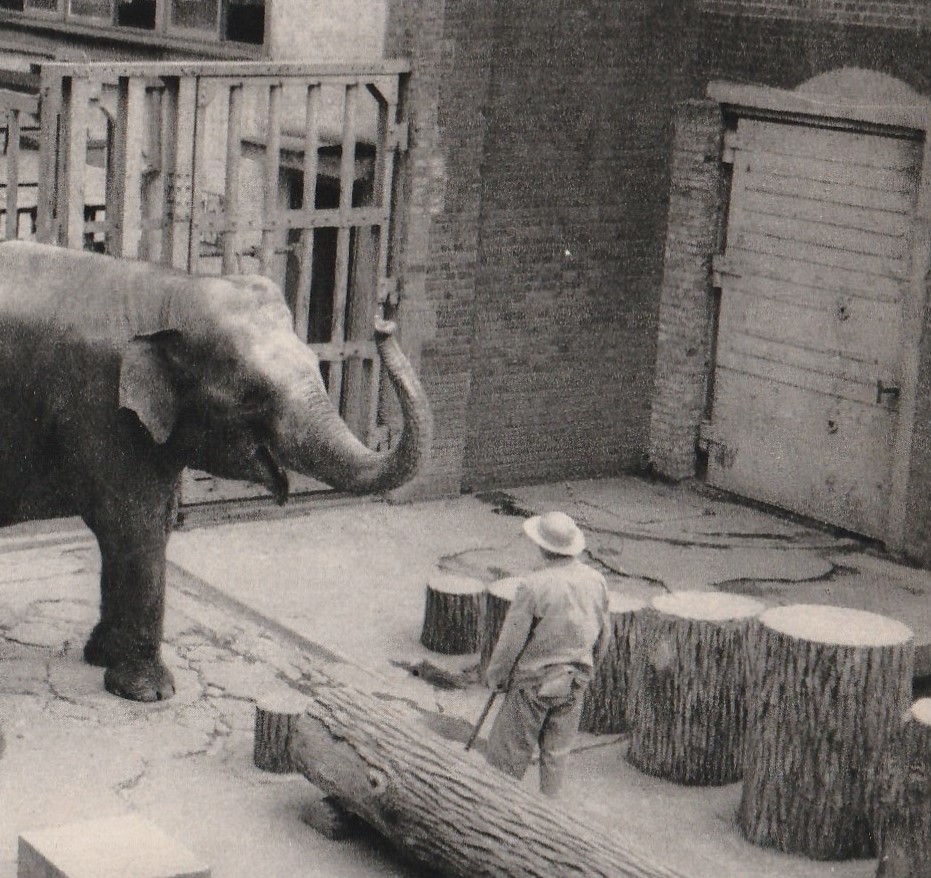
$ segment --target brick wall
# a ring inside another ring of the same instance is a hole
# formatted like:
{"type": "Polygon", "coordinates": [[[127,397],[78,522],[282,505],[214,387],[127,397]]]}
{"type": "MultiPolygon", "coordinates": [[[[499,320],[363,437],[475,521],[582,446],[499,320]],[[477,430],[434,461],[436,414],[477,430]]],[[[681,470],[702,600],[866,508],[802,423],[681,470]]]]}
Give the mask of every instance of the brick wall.
{"type": "Polygon", "coordinates": [[[436,423],[433,459],[427,471],[405,493],[414,496],[456,494],[460,491],[471,371],[469,342],[471,338],[480,197],[479,184],[485,124],[482,110],[490,74],[487,53],[494,17],[482,0],[452,3],[441,0],[390,0],[385,55],[410,58],[412,70],[404,104],[410,123],[410,149],[399,165],[402,211],[399,217],[400,262],[394,268],[402,280],[402,301],[399,314],[404,348],[412,355],[432,403],[436,423]]]}
{"type": "Polygon", "coordinates": [[[491,57],[492,71],[486,111],[488,127],[482,165],[480,235],[471,360],[472,382],[463,482],[467,488],[605,474],[644,465],[655,353],[658,294],[665,228],[668,163],[672,126],[667,108],[678,98],[678,79],[688,48],[681,36],[685,4],[664,0],[507,0],[500,0],[491,57]]]}

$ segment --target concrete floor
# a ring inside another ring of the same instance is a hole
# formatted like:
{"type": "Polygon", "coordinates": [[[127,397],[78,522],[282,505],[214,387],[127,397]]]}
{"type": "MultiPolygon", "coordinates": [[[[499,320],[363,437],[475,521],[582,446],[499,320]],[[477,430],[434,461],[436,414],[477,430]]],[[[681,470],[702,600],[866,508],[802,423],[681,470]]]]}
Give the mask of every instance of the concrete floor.
{"type": "MultiPolygon", "coordinates": [[[[186,528],[171,538],[165,657],[177,676],[178,694],[166,703],[138,706],[105,693],[101,672],[80,662],[80,649],[96,616],[99,559],[88,532],[70,521],[11,529],[0,537],[0,724],[7,742],[0,764],[0,878],[16,874],[16,839],[21,832],[90,817],[139,812],[193,852],[221,878],[292,873],[333,876],[414,875],[382,841],[370,835],[334,843],[319,836],[302,819],[321,796],[303,777],[267,775],[251,766],[253,700],[316,669],[377,693],[458,746],[465,741],[488,693],[476,684],[460,691],[438,689],[409,671],[424,659],[453,672],[475,664],[475,656],[448,658],[430,654],[419,644],[425,584],[440,571],[460,573],[490,581],[528,568],[536,555],[521,534],[521,514],[561,508],[576,516],[589,538],[589,561],[604,570],[613,590],[651,596],[675,588],[714,588],[762,597],[768,604],[831,603],[869,609],[903,620],[915,630],[920,664],[931,670],[931,575],[893,563],[866,545],[696,491],[628,478],[537,486],[437,502],[395,505],[380,501],[323,501],[293,517],[186,528]]],[[[819,863],[758,848],[743,840],[734,821],[741,785],[689,789],[642,775],[625,762],[625,737],[582,735],[572,759],[566,806],[646,848],[658,862],[691,876],[873,876],[875,860],[819,863]]],[[[531,792],[537,782],[530,772],[522,784],[531,792]]]]}

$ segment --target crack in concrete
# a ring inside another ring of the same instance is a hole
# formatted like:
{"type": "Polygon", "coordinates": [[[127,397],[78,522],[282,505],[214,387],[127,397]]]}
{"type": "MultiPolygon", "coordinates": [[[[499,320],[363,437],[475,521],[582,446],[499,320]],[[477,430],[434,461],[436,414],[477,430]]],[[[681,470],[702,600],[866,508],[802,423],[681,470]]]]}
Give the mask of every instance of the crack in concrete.
{"type": "Polygon", "coordinates": [[[141,769],[134,775],[119,782],[114,785],[113,790],[116,795],[122,797],[136,789],[145,777],[148,770],[149,764],[148,760],[143,759],[141,769]]]}
{"type": "Polygon", "coordinates": [[[601,571],[625,580],[633,580],[664,589],[669,592],[670,590],[663,580],[645,575],[632,575],[618,568],[612,566],[602,558],[595,555],[589,551],[585,553],[592,565],[602,569],[601,571]]]}

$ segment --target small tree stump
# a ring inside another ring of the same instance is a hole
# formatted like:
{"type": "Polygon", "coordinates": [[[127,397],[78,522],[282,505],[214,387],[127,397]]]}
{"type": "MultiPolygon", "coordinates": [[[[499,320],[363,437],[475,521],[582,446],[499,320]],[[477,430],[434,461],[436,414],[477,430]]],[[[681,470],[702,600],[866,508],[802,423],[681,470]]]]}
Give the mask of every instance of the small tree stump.
{"type": "Polygon", "coordinates": [[[518,577],[509,577],[492,583],[487,588],[485,608],[481,638],[480,673],[485,673],[496,644],[507,613],[515,597],[517,586],[520,581],[518,577]]]}
{"type": "Polygon", "coordinates": [[[307,699],[296,692],[272,693],[256,703],[253,755],[253,761],[256,767],[271,773],[291,773],[299,770],[292,761],[290,754],[290,741],[296,721],[306,708],[307,699]]]}
{"type": "Polygon", "coordinates": [[[421,638],[422,645],[434,652],[450,655],[459,655],[477,652],[479,647],[480,628],[485,592],[485,585],[477,580],[464,577],[442,575],[431,579],[426,587],[425,610],[421,638]]]}
{"type": "Polygon", "coordinates": [[[762,603],[746,597],[715,592],[681,591],[654,598],[651,609],[636,615],[637,650],[633,653],[629,684],[631,736],[627,759],[641,771],[683,784],[720,785],[736,781],[741,775],[745,723],[746,637],[751,621],[765,608],[762,603]]]}
{"type": "Polygon", "coordinates": [[[917,700],[905,714],[901,727],[895,735],[890,745],[887,774],[881,799],[879,828],[880,852],[876,878],[925,878],[931,874],[931,697],[917,700]]]}
{"type": "Polygon", "coordinates": [[[645,599],[610,592],[609,599],[612,633],[609,649],[597,668],[584,697],[580,726],[581,731],[596,734],[615,734],[628,731],[628,705],[631,656],[636,644],[635,615],[648,605],[645,599]]]}
{"type": "Polygon", "coordinates": [[[749,841],[822,860],[874,857],[877,853],[873,830],[877,823],[882,759],[911,701],[911,682],[914,657],[913,634],[904,624],[873,613],[831,606],[797,605],[767,609],[752,628],[748,640],[749,678],[745,768],[738,823],[749,841]]]}

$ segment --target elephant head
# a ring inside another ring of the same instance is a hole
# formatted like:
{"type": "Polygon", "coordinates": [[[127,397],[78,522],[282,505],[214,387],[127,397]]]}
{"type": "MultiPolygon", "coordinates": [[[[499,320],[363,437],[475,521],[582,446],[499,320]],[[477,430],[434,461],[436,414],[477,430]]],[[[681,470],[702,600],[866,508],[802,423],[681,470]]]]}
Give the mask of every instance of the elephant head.
{"type": "Polygon", "coordinates": [[[175,276],[155,310],[140,308],[146,316],[121,356],[119,406],[132,410],[157,444],[172,444],[190,465],[222,477],[247,479],[265,484],[280,503],[288,496],[287,468],[312,477],[341,490],[356,493],[384,492],[411,480],[429,453],[433,422],[426,397],[413,368],[396,343],[393,323],[376,320],[376,345],[401,404],[405,424],[399,441],[387,452],[373,452],[357,439],[340,416],[327,393],[314,352],[293,332],[291,315],[279,288],[265,277],[245,276],[194,279],[175,276]]]}

